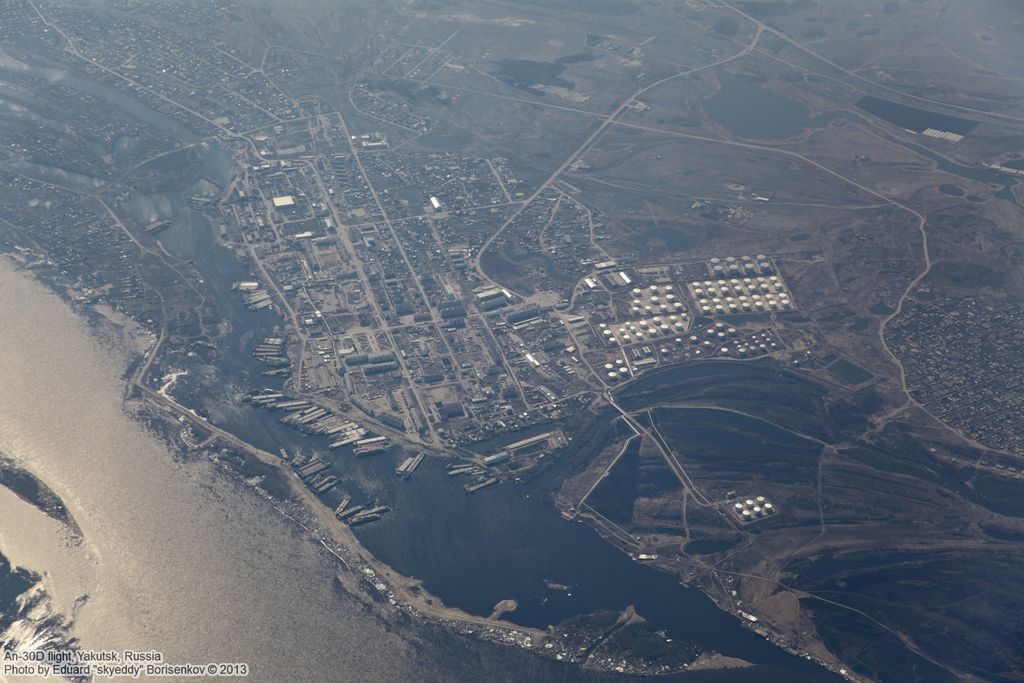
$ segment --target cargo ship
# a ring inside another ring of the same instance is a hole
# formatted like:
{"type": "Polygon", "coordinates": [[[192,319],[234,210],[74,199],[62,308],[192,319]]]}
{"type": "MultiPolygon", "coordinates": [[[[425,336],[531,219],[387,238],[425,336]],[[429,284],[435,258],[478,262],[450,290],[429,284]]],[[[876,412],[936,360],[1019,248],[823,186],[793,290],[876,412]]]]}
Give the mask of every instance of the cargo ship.
{"type": "Polygon", "coordinates": [[[354,518],[349,522],[349,526],[357,526],[362,524],[380,519],[381,515],[377,514],[370,514],[368,515],[354,518]]]}
{"type": "Polygon", "coordinates": [[[337,513],[336,516],[338,519],[344,521],[344,520],[357,514],[367,507],[364,505],[357,505],[350,508],[344,509],[341,513],[337,513]]]}
{"type": "Polygon", "coordinates": [[[353,451],[356,457],[360,457],[384,451],[388,448],[390,444],[386,438],[382,436],[358,440],[353,451]]]}
{"type": "Polygon", "coordinates": [[[307,484],[312,491],[318,495],[322,495],[333,488],[339,481],[338,477],[333,475],[329,475],[322,477],[316,477],[307,484]]]}
{"type": "Polygon", "coordinates": [[[395,470],[396,476],[409,479],[425,457],[423,453],[417,453],[416,455],[405,459],[395,470]]]}
{"type": "Polygon", "coordinates": [[[315,458],[308,463],[297,468],[297,471],[300,477],[305,480],[328,469],[328,464],[319,458],[315,458]]]}
{"type": "Polygon", "coordinates": [[[491,476],[491,477],[475,483],[465,485],[464,490],[468,493],[472,493],[498,482],[497,477],[491,476]]]}
{"type": "Polygon", "coordinates": [[[351,495],[345,494],[341,501],[334,511],[336,516],[338,516],[342,514],[350,503],[352,499],[351,495]]]}
{"type": "Polygon", "coordinates": [[[339,438],[329,444],[329,449],[334,449],[346,446],[354,443],[361,439],[366,432],[363,428],[357,428],[356,429],[346,432],[339,438]]]}
{"type": "Polygon", "coordinates": [[[389,510],[388,506],[383,505],[367,509],[352,517],[349,522],[349,526],[355,526],[379,519],[385,513],[389,510]]]}

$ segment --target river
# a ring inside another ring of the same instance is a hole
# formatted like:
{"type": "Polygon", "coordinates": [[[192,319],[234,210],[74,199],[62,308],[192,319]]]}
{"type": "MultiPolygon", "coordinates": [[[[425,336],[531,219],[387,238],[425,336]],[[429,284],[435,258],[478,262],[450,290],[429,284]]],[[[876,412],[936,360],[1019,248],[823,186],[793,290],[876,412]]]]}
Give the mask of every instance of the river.
{"type": "Polygon", "coordinates": [[[128,358],[104,342],[62,300],[0,256],[0,451],[34,474],[61,497],[82,531],[78,542],[57,522],[0,486],[0,555],[41,577],[55,611],[69,617],[84,597],[72,630],[85,649],[157,649],[173,662],[249,662],[253,681],[378,681],[525,680],[594,680],[573,667],[550,662],[515,649],[454,636],[437,626],[407,619],[390,624],[335,583],[337,567],[332,557],[252,493],[220,477],[208,463],[176,461],[162,442],[122,411],[122,376],[128,358]]]}

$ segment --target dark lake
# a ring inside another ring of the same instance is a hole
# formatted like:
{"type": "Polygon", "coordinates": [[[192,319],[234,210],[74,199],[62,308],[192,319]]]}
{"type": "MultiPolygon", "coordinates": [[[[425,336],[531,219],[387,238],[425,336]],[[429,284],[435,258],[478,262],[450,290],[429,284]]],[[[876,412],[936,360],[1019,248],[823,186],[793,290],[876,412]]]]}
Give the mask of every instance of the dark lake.
{"type": "Polygon", "coordinates": [[[704,102],[704,108],[713,119],[738,137],[776,140],[789,138],[810,127],[821,127],[838,116],[832,113],[812,118],[807,108],[802,103],[762,87],[761,80],[753,77],[737,75],[722,71],[716,74],[721,86],[720,90],[704,102]]]}
{"type": "Polygon", "coordinates": [[[856,106],[863,110],[888,122],[914,132],[920,133],[929,128],[965,135],[970,132],[977,126],[977,122],[962,118],[912,107],[872,96],[866,96],[857,102],[856,106]]]}

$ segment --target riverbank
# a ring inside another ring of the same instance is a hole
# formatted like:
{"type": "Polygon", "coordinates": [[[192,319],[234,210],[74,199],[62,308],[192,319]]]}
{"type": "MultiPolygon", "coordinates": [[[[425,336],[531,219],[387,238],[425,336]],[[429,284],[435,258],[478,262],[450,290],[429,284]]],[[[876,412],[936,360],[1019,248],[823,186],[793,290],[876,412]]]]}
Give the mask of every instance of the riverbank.
{"type": "Polygon", "coordinates": [[[145,413],[132,420],[124,410],[124,374],[130,358],[120,349],[99,345],[100,336],[61,300],[6,262],[0,264],[0,373],[6,379],[0,397],[0,448],[60,497],[82,530],[82,543],[69,545],[61,524],[5,489],[0,490],[0,545],[12,564],[45,577],[56,614],[75,614],[73,634],[86,649],[157,649],[170,661],[248,661],[255,681],[295,680],[318,681],[466,680],[480,675],[492,680],[516,680],[512,673],[526,671],[535,679],[585,680],[565,667],[502,645],[459,637],[427,620],[404,617],[370,586],[365,573],[343,570],[336,556],[256,495],[223,478],[211,460],[178,457],[146,427],[145,413]],[[246,636],[240,639],[237,624],[246,623],[246,636]]]}
{"type": "MultiPolygon", "coordinates": [[[[137,394],[149,405],[172,411],[177,416],[192,423],[202,431],[209,432],[223,444],[236,449],[278,470],[288,483],[290,498],[301,506],[301,510],[290,509],[281,501],[274,501],[275,507],[283,516],[321,542],[347,569],[370,580],[370,585],[386,583],[386,596],[397,606],[445,623],[458,622],[492,630],[480,634],[491,639],[523,647],[531,647],[547,635],[545,631],[520,626],[503,620],[477,616],[445,605],[441,599],[425,590],[418,579],[401,575],[372,555],[357,539],[349,526],[339,521],[314,493],[309,490],[279,458],[210,423],[191,409],[177,402],[166,392],[167,386],[155,392],[144,383],[145,378],[128,371],[125,375],[125,395],[137,394]],[[300,521],[304,512],[308,519],[300,521]]],[[[76,300],[74,291],[60,287],[53,281],[35,277],[86,318],[94,332],[108,343],[116,343],[128,356],[128,368],[148,360],[153,341],[151,333],[107,305],[82,305],[76,300]]],[[[19,485],[17,493],[43,509],[48,506],[39,496],[60,501],[33,474],[15,466],[5,469],[0,459],[0,484],[4,483],[4,472],[18,473],[19,485]],[[32,482],[41,487],[38,495],[27,490],[32,482]]],[[[73,525],[74,521],[64,510],[65,522],[73,525]]],[[[37,271],[22,271],[37,277],[37,271]]]]}
{"type": "MultiPolygon", "coordinates": [[[[828,680],[823,670],[815,672],[743,628],[733,617],[721,612],[696,589],[684,589],[667,577],[648,576],[655,570],[637,565],[582,527],[566,523],[536,497],[526,509],[508,508],[519,486],[504,487],[483,497],[451,496],[446,475],[428,470],[418,475],[416,487],[393,484],[390,467],[373,459],[353,462],[379,485],[387,483],[391,497],[404,491],[396,512],[372,527],[360,527],[360,534],[371,540],[372,551],[303,485],[271,450],[272,441],[292,449],[292,439],[317,448],[284,429],[261,447],[236,435],[251,431],[249,423],[217,420],[219,426],[210,425],[196,410],[144,384],[137,373],[120,371],[122,397],[125,381],[133,384],[132,406],[143,423],[154,426],[157,413],[138,412],[139,406],[158,407],[169,430],[158,430],[164,442],[178,434],[182,419],[217,439],[204,448],[209,456],[218,445],[242,453],[263,468],[273,468],[293,503],[273,502],[283,521],[331,552],[336,580],[349,592],[364,592],[384,609],[413,616],[416,622],[442,625],[446,630],[544,655],[538,660],[575,661],[579,653],[572,649],[579,639],[560,632],[549,635],[548,626],[565,621],[572,629],[574,616],[599,610],[614,609],[638,600],[644,614],[671,628],[672,642],[697,642],[703,654],[719,653],[761,665],[751,669],[750,681],[765,664],[773,671],[799,670],[811,680],[828,680]],[[564,584],[585,581],[571,592],[550,592],[537,603],[528,577],[538,570],[564,584]],[[484,606],[467,608],[464,590],[451,591],[452,586],[463,586],[472,594],[501,591],[484,606]],[[517,599],[519,608],[496,619],[487,618],[498,600],[517,599]],[[452,531],[462,538],[473,558],[460,558],[463,549],[444,551],[445,540],[452,531]],[[506,565],[493,553],[511,551],[534,568],[524,572],[518,561],[506,565]],[[430,537],[437,537],[427,557],[412,551],[430,537]],[[478,521],[493,519],[497,527],[476,530],[478,521]],[[402,570],[395,570],[392,560],[399,560],[402,570]],[[609,583],[610,577],[621,575],[621,581],[609,583]],[[381,546],[381,533],[391,538],[381,546]],[[525,512],[531,521],[519,519],[525,512]],[[515,529],[514,540],[506,535],[515,529]]],[[[127,368],[136,368],[150,359],[153,339],[149,330],[74,302],[73,295],[63,298],[89,321],[98,337],[119,341],[127,368]]],[[[228,344],[228,365],[242,365],[243,346],[228,344]]],[[[210,461],[201,447],[184,460],[210,461]]],[[[245,378],[229,376],[233,386],[245,378]]],[[[248,334],[246,330],[235,329],[232,336],[248,334]]]]}

